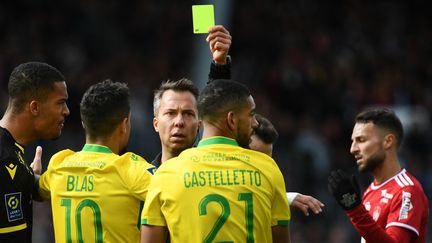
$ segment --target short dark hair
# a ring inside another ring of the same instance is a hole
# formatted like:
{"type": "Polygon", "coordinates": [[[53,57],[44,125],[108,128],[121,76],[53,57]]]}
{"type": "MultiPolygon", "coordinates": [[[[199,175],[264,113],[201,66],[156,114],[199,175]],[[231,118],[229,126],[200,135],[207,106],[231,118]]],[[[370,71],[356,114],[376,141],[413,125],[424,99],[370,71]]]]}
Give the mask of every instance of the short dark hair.
{"type": "Polygon", "coordinates": [[[255,114],[255,117],[258,122],[259,125],[254,129],[254,134],[261,140],[265,143],[268,144],[274,144],[277,140],[279,136],[279,135],[273,124],[266,118],[263,116],[259,114],[255,114]]]}
{"type": "Polygon", "coordinates": [[[400,120],[395,113],[391,109],[383,107],[370,107],[361,112],[356,116],[355,121],[357,123],[366,123],[371,122],[375,125],[380,128],[388,131],[392,133],[396,136],[398,148],[402,142],[403,136],[403,128],[402,124],[400,120]]]}
{"type": "Polygon", "coordinates": [[[130,110],[129,89],[126,83],[114,82],[109,79],[90,86],[83,96],[80,105],[80,113],[87,135],[91,138],[96,138],[105,137],[111,134],[113,130],[124,118],[128,117],[130,110]]]}
{"type": "Polygon", "coordinates": [[[221,79],[217,79],[207,84],[200,94],[198,102],[198,112],[200,117],[204,120],[214,121],[220,118],[223,113],[232,110],[237,110],[243,106],[247,101],[247,99],[251,94],[248,88],[244,85],[238,82],[231,80],[221,79]]]}
{"type": "Polygon", "coordinates": [[[158,112],[160,105],[160,101],[165,91],[170,90],[172,90],[178,92],[188,92],[192,93],[196,100],[198,100],[199,92],[198,88],[197,88],[191,80],[184,78],[178,80],[172,81],[174,80],[168,80],[162,83],[160,87],[156,90],[154,91],[153,108],[154,116],[156,116],[158,112]]]}
{"type": "Polygon", "coordinates": [[[53,88],[53,84],[56,82],[61,82],[65,81],[63,74],[54,67],[46,63],[38,62],[28,62],[19,65],[13,69],[8,82],[8,92],[11,106],[15,112],[21,112],[25,103],[32,99],[44,100],[47,95],[53,88]]]}

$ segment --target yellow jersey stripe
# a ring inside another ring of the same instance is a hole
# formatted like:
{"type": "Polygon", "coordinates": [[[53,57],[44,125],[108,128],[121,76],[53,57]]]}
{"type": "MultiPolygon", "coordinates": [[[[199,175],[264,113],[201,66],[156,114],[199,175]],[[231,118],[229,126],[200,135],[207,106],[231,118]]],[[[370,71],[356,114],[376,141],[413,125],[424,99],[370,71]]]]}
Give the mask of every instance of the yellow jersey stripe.
{"type": "Polygon", "coordinates": [[[8,233],[17,231],[22,230],[27,228],[27,224],[25,223],[21,224],[16,226],[0,228],[0,234],[3,233],[8,233]]]}

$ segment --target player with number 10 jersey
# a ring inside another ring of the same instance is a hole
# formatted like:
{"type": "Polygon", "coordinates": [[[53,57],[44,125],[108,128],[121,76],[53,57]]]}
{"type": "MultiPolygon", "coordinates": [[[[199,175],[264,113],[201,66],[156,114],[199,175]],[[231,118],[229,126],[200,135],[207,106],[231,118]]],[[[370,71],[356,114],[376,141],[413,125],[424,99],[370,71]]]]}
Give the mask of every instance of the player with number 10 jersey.
{"type": "Polygon", "coordinates": [[[81,151],[75,153],[70,150],[63,150],[53,156],[46,172],[39,179],[39,189],[42,199],[51,201],[56,242],[139,242],[140,236],[139,222],[141,203],[145,199],[153,171],[155,167],[151,165],[138,155],[129,152],[120,156],[114,153],[107,147],[99,145],[86,144],[81,151]]]}

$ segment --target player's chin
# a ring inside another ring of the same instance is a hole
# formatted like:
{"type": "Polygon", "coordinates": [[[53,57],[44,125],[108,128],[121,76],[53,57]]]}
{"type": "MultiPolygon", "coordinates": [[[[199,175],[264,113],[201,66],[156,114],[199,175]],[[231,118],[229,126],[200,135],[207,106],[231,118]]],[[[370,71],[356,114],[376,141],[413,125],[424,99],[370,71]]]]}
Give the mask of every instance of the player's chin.
{"type": "Polygon", "coordinates": [[[52,131],[52,132],[47,138],[47,139],[52,140],[57,140],[59,137],[60,139],[60,137],[62,133],[62,129],[58,129],[54,131],[52,131]]]}
{"type": "Polygon", "coordinates": [[[368,169],[366,165],[364,164],[358,164],[358,166],[357,167],[359,172],[363,173],[368,172],[368,169]]]}
{"type": "Polygon", "coordinates": [[[171,141],[172,147],[178,149],[184,150],[185,149],[190,148],[192,147],[194,142],[193,141],[191,142],[187,140],[174,140],[176,141],[171,141]]]}

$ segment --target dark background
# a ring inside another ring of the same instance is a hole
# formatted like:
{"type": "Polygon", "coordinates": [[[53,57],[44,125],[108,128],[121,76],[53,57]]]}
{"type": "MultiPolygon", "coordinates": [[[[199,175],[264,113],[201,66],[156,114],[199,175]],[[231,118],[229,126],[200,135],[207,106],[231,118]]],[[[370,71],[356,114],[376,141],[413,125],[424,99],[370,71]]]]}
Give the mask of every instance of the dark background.
{"type": "MultiPolygon", "coordinates": [[[[401,118],[407,134],[400,152],[400,160],[404,167],[421,181],[428,196],[432,195],[432,139],[431,125],[432,97],[432,16],[426,1],[315,1],[311,0],[277,1],[239,0],[233,1],[214,1],[217,16],[226,11],[222,19],[216,18],[216,23],[225,23],[234,38],[230,53],[233,60],[233,78],[249,85],[253,93],[259,112],[273,121],[281,136],[275,147],[274,156],[285,176],[287,190],[315,196],[327,204],[322,215],[306,217],[294,210],[291,227],[294,242],[360,242],[360,238],[344,214],[327,192],[327,177],[331,169],[342,168],[356,174],[366,188],[372,178],[357,173],[353,157],[349,154],[350,140],[354,117],[357,112],[369,105],[382,105],[392,107],[401,118]]],[[[58,68],[67,77],[71,115],[68,119],[61,138],[51,142],[39,142],[27,147],[28,160],[34,155],[34,145],[44,145],[44,168],[53,152],[67,148],[79,150],[84,142],[84,134],[80,124],[79,103],[81,96],[90,85],[108,78],[129,83],[133,98],[133,128],[129,145],[131,150],[151,161],[160,149],[158,137],[152,127],[152,92],[163,80],[187,77],[198,83],[206,82],[206,76],[198,73],[207,73],[211,57],[203,36],[192,35],[191,5],[209,3],[202,1],[147,1],[79,0],[73,1],[30,0],[26,1],[0,1],[0,111],[4,112],[7,105],[7,80],[13,68],[20,63],[30,61],[44,61],[58,68]]],[[[49,203],[36,203],[34,234],[34,242],[53,242],[49,203]]]]}

